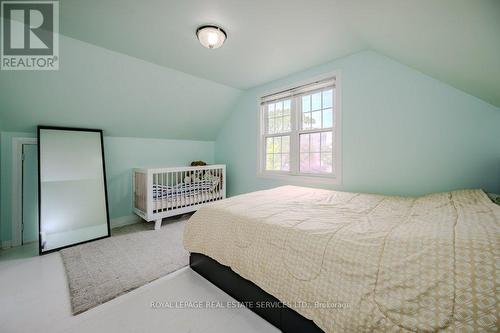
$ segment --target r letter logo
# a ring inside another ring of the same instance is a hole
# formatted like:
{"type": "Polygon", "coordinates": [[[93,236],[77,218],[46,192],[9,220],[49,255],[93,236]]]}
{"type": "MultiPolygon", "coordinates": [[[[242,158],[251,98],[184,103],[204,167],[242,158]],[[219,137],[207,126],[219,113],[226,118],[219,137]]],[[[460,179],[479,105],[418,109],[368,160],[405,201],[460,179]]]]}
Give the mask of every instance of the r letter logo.
{"type": "Polygon", "coordinates": [[[59,66],[59,60],[58,56],[59,48],[59,5],[58,1],[1,1],[1,12],[2,16],[1,27],[1,70],[58,70],[59,66]]]}

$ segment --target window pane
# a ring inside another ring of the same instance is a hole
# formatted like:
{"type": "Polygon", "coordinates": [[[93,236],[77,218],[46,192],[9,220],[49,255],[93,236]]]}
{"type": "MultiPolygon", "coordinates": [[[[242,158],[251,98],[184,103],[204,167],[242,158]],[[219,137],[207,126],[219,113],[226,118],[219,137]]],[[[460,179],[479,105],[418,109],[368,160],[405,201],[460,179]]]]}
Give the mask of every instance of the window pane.
{"type": "Polygon", "coordinates": [[[303,119],[302,128],[305,129],[311,129],[312,117],[310,112],[307,113],[303,113],[303,119]]]}
{"type": "Polygon", "coordinates": [[[302,97],[302,112],[309,112],[311,109],[310,105],[311,101],[311,96],[309,95],[302,97]]]}
{"type": "Polygon", "coordinates": [[[267,138],[266,141],[266,153],[269,154],[273,153],[273,138],[267,138]]]}
{"type": "Polygon", "coordinates": [[[289,132],[291,129],[291,100],[281,101],[267,105],[266,127],[266,134],[273,134],[285,132],[289,132]]]}
{"type": "Polygon", "coordinates": [[[281,137],[274,137],[273,146],[273,152],[276,153],[281,153],[281,137]]]}
{"type": "Polygon", "coordinates": [[[282,117],[279,117],[275,118],[275,133],[279,133],[283,131],[282,125],[283,119],[282,117]]]}
{"type": "Polygon", "coordinates": [[[321,128],[321,111],[314,111],[316,112],[312,112],[311,128],[321,128]]]}
{"type": "Polygon", "coordinates": [[[327,109],[323,110],[323,117],[322,128],[329,128],[333,126],[333,114],[332,109],[327,109]]]}
{"type": "Polygon", "coordinates": [[[321,151],[324,152],[331,152],[332,150],[332,132],[324,132],[322,133],[321,134],[321,151]]]}
{"type": "Polygon", "coordinates": [[[287,100],[283,101],[283,115],[290,115],[291,105],[291,100],[287,100]]]}
{"type": "Polygon", "coordinates": [[[273,154],[266,154],[266,170],[272,170],[273,168],[273,154]]]}
{"type": "Polygon", "coordinates": [[[268,121],[268,134],[272,134],[276,132],[275,131],[274,118],[269,118],[268,121]]]}
{"type": "Polygon", "coordinates": [[[335,87],[315,87],[308,93],[299,96],[295,99],[290,97],[286,99],[277,100],[264,106],[265,124],[268,133],[262,133],[265,141],[264,163],[266,170],[288,172],[292,170],[290,163],[292,159],[298,165],[294,165],[293,172],[299,171],[306,174],[311,173],[321,173],[325,174],[332,173],[334,168],[333,163],[334,158],[333,154],[335,150],[333,146],[333,131],[335,123],[335,87]],[[293,147],[299,151],[291,151],[292,135],[299,135],[298,147],[293,147]],[[295,124],[297,118],[300,124],[295,124]],[[292,116],[294,124],[292,129],[292,116]],[[301,119],[298,118],[301,113],[301,119]]]}
{"type": "Polygon", "coordinates": [[[282,116],[283,102],[280,101],[275,104],[276,105],[275,108],[275,116],[278,117],[282,116]]]}
{"type": "Polygon", "coordinates": [[[281,157],[282,157],[281,162],[281,170],[284,171],[289,171],[290,169],[290,163],[289,154],[282,154],[281,157]]]}
{"type": "Polygon", "coordinates": [[[312,133],[314,134],[310,134],[310,152],[320,152],[320,134],[322,133],[312,133]]]}
{"type": "Polygon", "coordinates": [[[321,155],[321,172],[327,173],[331,173],[332,171],[332,153],[330,152],[322,152],[321,155]]]}
{"type": "Polygon", "coordinates": [[[308,134],[301,134],[300,137],[300,152],[309,152],[309,139],[310,135],[308,134]]]}
{"type": "Polygon", "coordinates": [[[316,172],[314,173],[321,172],[320,155],[320,153],[311,153],[310,156],[310,172],[316,172]]]}
{"type": "Polygon", "coordinates": [[[280,137],[274,137],[266,138],[266,170],[277,171],[290,171],[290,136],[282,136],[280,137]]]}
{"type": "Polygon", "coordinates": [[[300,171],[303,172],[309,172],[309,154],[307,153],[301,153],[300,156],[300,171]]]}
{"type": "Polygon", "coordinates": [[[281,170],[281,154],[274,154],[273,161],[273,170],[281,170]]]}
{"type": "Polygon", "coordinates": [[[323,103],[322,108],[332,108],[333,100],[333,92],[330,88],[330,90],[326,90],[322,92],[323,96],[323,103]]]}
{"type": "Polygon", "coordinates": [[[287,132],[290,131],[291,127],[290,122],[290,116],[284,116],[283,119],[282,130],[283,132],[287,132]]]}
{"type": "Polygon", "coordinates": [[[268,104],[268,118],[272,118],[276,115],[274,115],[275,105],[273,104],[268,104]]]}
{"type": "Polygon", "coordinates": [[[317,110],[321,109],[321,93],[319,92],[312,95],[312,106],[311,110],[317,110]]]}
{"type": "Polygon", "coordinates": [[[283,136],[282,139],[282,152],[285,153],[289,153],[290,149],[290,137],[288,136],[283,136]]]}

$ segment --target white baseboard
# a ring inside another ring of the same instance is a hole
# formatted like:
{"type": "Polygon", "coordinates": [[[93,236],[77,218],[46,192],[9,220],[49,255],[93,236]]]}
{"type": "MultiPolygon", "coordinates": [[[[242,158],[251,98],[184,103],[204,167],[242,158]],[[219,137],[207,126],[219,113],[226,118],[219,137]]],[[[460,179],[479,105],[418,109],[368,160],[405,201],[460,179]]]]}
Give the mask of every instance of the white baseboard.
{"type": "Polygon", "coordinates": [[[7,249],[11,247],[12,245],[12,244],[11,240],[5,240],[7,241],[2,241],[1,244],[1,249],[7,249]]]}
{"type": "Polygon", "coordinates": [[[140,222],[142,219],[138,216],[134,214],[130,214],[132,215],[123,216],[115,219],[110,220],[110,225],[112,229],[115,228],[140,222]]]}

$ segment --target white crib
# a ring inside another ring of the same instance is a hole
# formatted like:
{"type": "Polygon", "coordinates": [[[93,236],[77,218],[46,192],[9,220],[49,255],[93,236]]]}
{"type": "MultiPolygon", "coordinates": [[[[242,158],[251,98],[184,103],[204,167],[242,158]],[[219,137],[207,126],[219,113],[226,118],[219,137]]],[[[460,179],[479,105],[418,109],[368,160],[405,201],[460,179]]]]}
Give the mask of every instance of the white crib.
{"type": "Polygon", "coordinates": [[[226,169],[225,165],[209,165],[205,166],[166,168],[143,169],[137,168],[133,170],[134,202],[134,212],[146,221],[155,221],[155,230],[159,229],[163,218],[191,212],[208,203],[215,201],[224,199],[226,196],[226,169]]]}

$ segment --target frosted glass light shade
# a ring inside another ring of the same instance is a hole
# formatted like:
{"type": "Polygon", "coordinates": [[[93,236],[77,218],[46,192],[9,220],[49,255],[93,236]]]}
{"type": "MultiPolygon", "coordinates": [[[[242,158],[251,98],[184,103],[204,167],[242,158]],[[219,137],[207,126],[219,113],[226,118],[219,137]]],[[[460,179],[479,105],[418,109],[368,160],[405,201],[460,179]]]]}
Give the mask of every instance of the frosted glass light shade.
{"type": "Polygon", "coordinates": [[[206,25],[198,28],[196,32],[197,37],[201,44],[205,47],[211,49],[219,48],[226,40],[227,36],[224,30],[219,27],[211,25],[206,25]]]}

